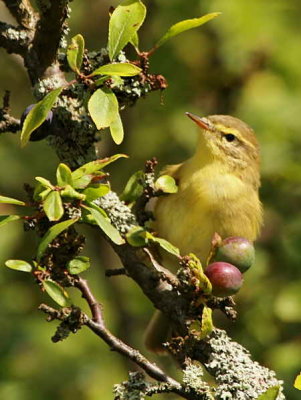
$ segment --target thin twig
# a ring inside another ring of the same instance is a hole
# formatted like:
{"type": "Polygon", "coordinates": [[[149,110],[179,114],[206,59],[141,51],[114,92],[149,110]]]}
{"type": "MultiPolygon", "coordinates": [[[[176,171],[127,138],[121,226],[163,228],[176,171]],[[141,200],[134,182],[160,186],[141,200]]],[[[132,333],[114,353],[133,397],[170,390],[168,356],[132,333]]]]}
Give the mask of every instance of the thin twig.
{"type": "Polygon", "coordinates": [[[5,91],[5,93],[3,97],[3,106],[0,110],[0,133],[9,132],[16,133],[19,129],[20,131],[20,120],[17,119],[13,117],[9,114],[10,109],[9,102],[10,95],[9,91],[5,91]]]}
{"type": "Polygon", "coordinates": [[[83,297],[87,302],[90,308],[93,318],[94,319],[87,318],[85,323],[95,334],[103,339],[111,348],[113,350],[125,356],[142,368],[149,376],[161,382],[166,382],[173,386],[175,390],[180,391],[182,386],[172,378],[168,376],[156,365],[145,358],[138,350],[134,349],[123,342],[108,330],[105,325],[102,313],[102,308],[94,296],[89,286],[87,281],[79,277],[75,285],[81,292],[83,297]]]}

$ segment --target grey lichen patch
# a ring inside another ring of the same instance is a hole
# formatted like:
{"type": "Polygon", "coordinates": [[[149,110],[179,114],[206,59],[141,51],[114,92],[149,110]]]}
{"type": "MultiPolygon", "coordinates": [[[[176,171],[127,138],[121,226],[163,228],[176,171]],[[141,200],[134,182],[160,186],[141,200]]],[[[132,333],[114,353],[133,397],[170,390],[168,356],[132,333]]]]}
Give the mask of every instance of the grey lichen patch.
{"type": "Polygon", "coordinates": [[[66,82],[67,81],[63,80],[61,75],[59,74],[55,74],[50,77],[52,78],[46,78],[38,81],[35,85],[33,89],[33,93],[35,97],[39,100],[40,100],[49,92],[53,90],[63,86],[66,82]]]}
{"type": "Polygon", "coordinates": [[[127,233],[134,225],[138,225],[135,217],[132,213],[130,209],[120,200],[116,193],[110,191],[108,194],[98,199],[95,203],[104,209],[108,215],[113,225],[122,233],[127,233]]]}
{"type": "Polygon", "coordinates": [[[209,400],[213,400],[214,398],[211,392],[211,389],[207,382],[203,381],[203,369],[200,363],[196,361],[190,361],[186,367],[183,371],[183,382],[187,391],[192,391],[192,392],[201,396],[200,399],[209,400]]]}
{"type": "MultiPolygon", "coordinates": [[[[246,400],[257,399],[259,395],[263,393],[270,387],[279,385],[280,389],[277,400],[281,400],[285,399],[282,389],[283,382],[277,379],[274,371],[269,370],[251,359],[250,353],[240,345],[229,338],[225,331],[215,329],[207,343],[210,347],[205,350],[209,353],[209,358],[204,364],[207,369],[215,378],[218,385],[215,392],[215,398],[218,400],[246,400]]],[[[205,349],[200,349],[201,352],[205,349]]]]}
{"type": "Polygon", "coordinates": [[[125,381],[119,384],[114,385],[114,400],[145,400],[145,392],[149,384],[144,380],[144,375],[139,372],[130,372],[128,381],[125,381]]]}
{"type": "Polygon", "coordinates": [[[11,27],[9,27],[6,32],[6,35],[8,39],[18,41],[26,41],[28,37],[26,31],[11,27]]]}

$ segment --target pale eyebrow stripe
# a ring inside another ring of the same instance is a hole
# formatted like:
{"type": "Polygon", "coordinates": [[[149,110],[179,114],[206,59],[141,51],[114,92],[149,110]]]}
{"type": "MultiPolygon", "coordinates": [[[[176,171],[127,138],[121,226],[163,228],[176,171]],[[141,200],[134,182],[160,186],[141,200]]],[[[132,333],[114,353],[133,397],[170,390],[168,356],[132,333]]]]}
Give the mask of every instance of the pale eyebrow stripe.
{"type": "Polygon", "coordinates": [[[256,149],[256,147],[249,141],[245,140],[237,129],[233,128],[228,128],[222,125],[218,124],[216,125],[216,129],[220,131],[222,133],[230,133],[235,135],[240,140],[244,143],[247,144],[254,149],[256,149]]]}

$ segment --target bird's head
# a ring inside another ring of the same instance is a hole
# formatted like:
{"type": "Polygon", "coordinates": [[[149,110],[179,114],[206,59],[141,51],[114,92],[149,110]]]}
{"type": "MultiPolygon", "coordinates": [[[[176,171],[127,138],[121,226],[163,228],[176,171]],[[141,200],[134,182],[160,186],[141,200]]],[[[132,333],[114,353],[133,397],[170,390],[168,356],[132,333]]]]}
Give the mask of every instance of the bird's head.
{"type": "Polygon", "coordinates": [[[209,155],[213,160],[217,160],[226,165],[228,169],[233,170],[237,173],[243,172],[248,173],[258,174],[259,158],[259,148],[257,140],[253,130],[246,124],[242,121],[234,117],[226,115],[214,115],[204,118],[202,118],[190,113],[185,114],[196,123],[200,129],[200,138],[196,156],[209,155]]]}

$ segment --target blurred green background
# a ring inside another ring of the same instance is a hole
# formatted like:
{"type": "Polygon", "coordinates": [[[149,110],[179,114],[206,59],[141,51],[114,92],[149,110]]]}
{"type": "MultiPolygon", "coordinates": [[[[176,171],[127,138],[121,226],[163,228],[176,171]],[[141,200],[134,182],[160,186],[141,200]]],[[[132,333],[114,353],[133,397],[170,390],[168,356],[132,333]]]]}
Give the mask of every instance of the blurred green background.
{"type": "MultiPolygon", "coordinates": [[[[245,276],[245,285],[237,298],[240,312],[238,321],[233,324],[216,314],[216,325],[226,328],[231,336],[249,349],[256,360],[273,369],[285,383],[287,399],[300,400],[300,392],[293,388],[293,382],[301,367],[301,209],[301,166],[300,162],[301,104],[301,4],[299,0],[250,1],[220,0],[153,0],[144,2],[148,7],[148,16],[141,30],[141,49],[148,50],[170,25],[182,19],[196,17],[208,12],[221,11],[222,15],[204,26],[182,34],[166,44],[151,58],[151,72],[165,75],[170,85],[160,99],[160,93],[154,93],[122,113],[126,129],[126,139],[121,146],[114,145],[105,131],[100,146],[101,154],[127,153],[131,158],[118,161],[110,170],[114,189],[120,192],[131,173],[142,167],[146,159],[156,156],[161,165],[182,161],[194,152],[196,136],[194,127],[183,113],[188,111],[201,115],[221,113],[237,116],[251,125],[257,133],[262,148],[262,183],[261,196],[265,209],[265,223],[261,237],[257,244],[257,263],[245,276]]],[[[0,400],[51,400],[55,398],[66,400],[112,399],[112,385],[126,379],[128,362],[107,348],[99,339],[86,329],[58,344],[52,344],[50,338],[54,332],[56,323],[48,324],[37,308],[41,301],[49,301],[32,283],[30,276],[1,267],[0,282],[1,297],[0,330],[0,400]]],[[[107,323],[115,333],[147,354],[143,346],[143,332],[153,308],[133,282],[126,278],[104,278],[104,269],[118,266],[118,260],[99,238],[86,228],[88,243],[85,252],[93,261],[92,268],[85,273],[104,307],[107,323]]],[[[1,134],[0,153],[0,194],[24,199],[23,182],[32,183],[35,175],[53,178],[58,159],[44,142],[31,143],[24,149],[20,149],[18,135],[1,134]]],[[[109,6],[119,4],[116,0],[72,1],[71,36],[80,32],[85,36],[88,50],[96,50],[106,45],[109,6]]],[[[0,96],[6,88],[11,91],[12,113],[18,117],[27,105],[34,102],[27,76],[19,57],[7,54],[0,48],[0,96]]],[[[0,235],[0,266],[9,258],[31,259],[37,240],[31,232],[24,235],[21,224],[13,223],[2,228],[0,235]]],[[[12,21],[0,2],[0,20],[12,21]]],[[[168,359],[156,360],[177,375],[168,359]]],[[[15,212],[12,207],[2,206],[1,213],[15,212]]]]}

